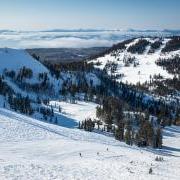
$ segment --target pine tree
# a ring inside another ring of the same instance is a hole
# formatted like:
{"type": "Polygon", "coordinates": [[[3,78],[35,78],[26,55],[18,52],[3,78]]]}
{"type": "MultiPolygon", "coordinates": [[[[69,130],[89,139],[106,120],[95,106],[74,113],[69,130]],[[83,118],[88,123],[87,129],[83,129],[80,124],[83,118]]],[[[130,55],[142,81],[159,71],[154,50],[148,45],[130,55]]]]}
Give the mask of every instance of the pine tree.
{"type": "Polygon", "coordinates": [[[132,128],[130,122],[128,121],[126,125],[126,129],[124,138],[126,143],[126,144],[131,145],[132,145],[132,128]]]}
{"type": "Polygon", "coordinates": [[[118,126],[118,128],[116,128],[115,133],[115,138],[118,140],[123,141],[124,139],[124,127],[122,126],[118,126]]]}
{"type": "Polygon", "coordinates": [[[59,112],[61,113],[62,110],[60,106],[59,107],[59,112]]]}
{"type": "Polygon", "coordinates": [[[55,119],[54,123],[57,124],[58,124],[58,120],[56,116],[55,119]]]}
{"type": "Polygon", "coordinates": [[[162,132],[160,128],[158,128],[156,134],[156,148],[162,148],[162,132]]]}

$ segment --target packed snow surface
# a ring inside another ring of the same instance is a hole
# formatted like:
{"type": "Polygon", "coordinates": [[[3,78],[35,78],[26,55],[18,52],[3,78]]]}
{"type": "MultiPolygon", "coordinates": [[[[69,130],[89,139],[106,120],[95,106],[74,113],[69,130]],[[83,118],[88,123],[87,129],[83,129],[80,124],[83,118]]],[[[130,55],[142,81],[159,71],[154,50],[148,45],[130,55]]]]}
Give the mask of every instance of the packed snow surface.
{"type": "Polygon", "coordinates": [[[77,122],[85,120],[86,118],[90,118],[92,119],[96,118],[96,110],[97,104],[91,102],[77,101],[77,102],[73,104],[68,102],[63,101],[57,102],[59,101],[50,101],[50,106],[53,106],[53,110],[54,108],[55,112],[58,112],[59,108],[60,105],[61,109],[61,114],[66,116],[66,117],[74,119],[77,122]]]}
{"type": "MultiPolygon", "coordinates": [[[[37,180],[66,179],[64,180],[79,179],[86,179],[90,180],[95,179],[107,180],[112,179],[116,180],[123,179],[156,179],[171,180],[179,179],[180,175],[180,127],[173,126],[171,127],[167,127],[164,131],[164,146],[162,150],[155,150],[148,148],[141,149],[134,146],[128,146],[121,142],[114,140],[114,138],[102,134],[86,132],[78,129],[68,128],[45,123],[11,111],[1,108],[0,113],[0,180],[7,180],[14,179],[23,180],[30,179],[37,180]],[[161,162],[155,161],[156,156],[161,156],[165,160],[161,162]],[[150,167],[152,167],[153,173],[149,174],[150,167]]],[[[72,114],[76,109],[72,106],[72,114]]],[[[66,103],[63,108],[64,109],[68,108],[66,103]]],[[[67,110],[71,112],[71,108],[67,110]]]]}

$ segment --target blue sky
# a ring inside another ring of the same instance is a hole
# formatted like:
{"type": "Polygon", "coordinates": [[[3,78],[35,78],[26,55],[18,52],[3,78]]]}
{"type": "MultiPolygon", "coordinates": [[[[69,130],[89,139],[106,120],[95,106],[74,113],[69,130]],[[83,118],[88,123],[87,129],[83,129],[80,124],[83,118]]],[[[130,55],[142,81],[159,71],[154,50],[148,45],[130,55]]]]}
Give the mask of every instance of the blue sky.
{"type": "Polygon", "coordinates": [[[101,28],[112,29],[116,28],[121,29],[133,28],[138,29],[180,29],[180,0],[0,0],[0,29],[34,30],[44,29],[65,28],[71,29],[76,28],[101,28]]]}

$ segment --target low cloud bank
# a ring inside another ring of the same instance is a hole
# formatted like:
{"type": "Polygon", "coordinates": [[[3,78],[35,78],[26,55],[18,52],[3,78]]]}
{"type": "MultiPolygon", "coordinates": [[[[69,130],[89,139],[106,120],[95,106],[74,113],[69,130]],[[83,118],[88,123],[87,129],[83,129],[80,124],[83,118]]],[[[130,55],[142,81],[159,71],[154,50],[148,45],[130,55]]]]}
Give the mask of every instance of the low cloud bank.
{"type": "Polygon", "coordinates": [[[139,36],[146,36],[144,35],[153,36],[162,36],[173,35],[173,32],[169,31],[148,31],[150,30],[145,31],[125,30],[127,31],[119,30],[61,30],[39,31],[18,31],[0,30],[0,48],[8,47],[11,48],[19,48],[23,49],[28,48],[77,48],[100,47],[107,47],[126,39],[139,36]]]}

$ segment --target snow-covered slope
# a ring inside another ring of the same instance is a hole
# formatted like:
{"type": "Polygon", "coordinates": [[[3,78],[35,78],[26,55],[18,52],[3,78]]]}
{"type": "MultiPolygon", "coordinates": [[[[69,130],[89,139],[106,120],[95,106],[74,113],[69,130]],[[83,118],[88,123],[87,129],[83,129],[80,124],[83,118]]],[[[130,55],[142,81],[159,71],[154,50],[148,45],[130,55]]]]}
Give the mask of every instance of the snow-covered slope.
{"type": "Polygon", "coordinates": [[[92,119],[96,118],[96,110],[97,104],[90,102],[78,101],[74,104],[67,102],[63,101],[57,102],[59,101],[50,101],[50,106],[52,106],[54,110],[54,111],[58,113],[59,109],[58,110],[59,105],[61,107],[61,111],[63,115],[73,119],[77,122],[82,121],[83,121],[87,118],[92,118],[92,119]]]}
{"type": "Polygon", "coordinates": [[[150,76],[152,77],[155,75],[159,75],[159,74],[165,78],[170,78],[174,77],[161,67],[156,64],[155,62],[160,58],[168,58],[172,56],[179,55],[180,55],[180,50],[176,51],[172,51],[167,53],[163,53],[161,52],[162,50],[165,46],[168,41],[170,41],[170,38],[163,38],[162,43],[159,48],[155,49],[154,53],[149,53],[151,46],[154,42],[159,40],[159,38],[138,38],[133,40],[133,41],[126,44],[125,43],[126,48],[124,49],[116,49],[109,52],[104,55],[97,58],[89,62],[94,62],[96,67],[100,69],[104,69],[108,63],[115,63],[117,64],[117,68],[115,73],[113,74],[118,75],[122,75],[119,77],[119,81],[135,84],[139,82],[143,83],[150,80],[150,76]],[[144,48],[146,48],[144,52],[142,53],[133,53],[128,51],[129,47],[136,44],[139,40],[143,40],[142,39],[146,40],[150,43],[144,48]],[[127,65],[127,63],[130,58],[133,61],[127,65]]]}
{"type": "Polygon", "coordinates": [[[180,155],[180,128],[175,126],[166,128],[164,132],[164,150],[141,149],[133,146],[126,146],[124,143],[114,140],[114,138],[99,134],[86,132],[76,129],[71,129],[44,123],[36,120],[4,109],[0,109],[0,142],[1,146],[0,151],[0,175],[2,180],[19,179],[17,180],[31,179],[65,179],[69,180],[74,179],[105,179],[112,179],[116,180],[123,179],[161,179],[165,180],[174,179],[174,180],[179,179],[180,173],[180,163],[179,159],[180,155]],[[155,160],[156,156],[161,156],[164,160],[161,162],[155,160]],[[149,174],[150,167],[152,167],[153,173],[149,174]],[[78,154],[81,153],[82,157],[78,154]]]}
{"type": "Polygon", "coordinates": [[[0,75],[4,75],[4,81],[17,93],[19,93],[23,95],[23,97],[26,93],[27,92],[23,92],[17,85],[19,82],[20,84],[19,80],[17,80],[18,75],[23,68],[26,68],[26,70],[32,70],[32,77],[23,79],[23,82],[25,82],[32,85],[33,84],[40,83],[42,82],[42,78],[40,81],[39,76],[39,74],[47,74],[48,80],[50,84],[54,84],[55,88],[57,86],[57,82],[51,76],[48,69],[38,61],[29,55],[25,50],[15,49],[6,48],[2,48],[1,50],[0,48],[0,75]],[[5,75],[5,73],[9,72],[13,72],[12,71],[15,73],[14,78],[15,79],[10,78],[5,75]]]}
{"type": "Polygon", "coordinates": [[[37,74],[38,73],[42,73],[46,72],[47,73],[49,72],[42,64],[31,57],[27,52],[23,50],[13,49],[5,48],[1,48],[3,49],[0,49],[0,70],[1,74],[2,72],[5,68],[9,70],[12,70],[17,71],[23,67],[29,68],[33,70],[33,73],[37,74]]]}
{"type": "MultiPolygon", "coordinates": [[[[28,54],[25,50],[15,49],[6,48],[2,48],[1,50],[0,48],[0,76],[4,74],[5,74],[4,79],[13,90],[18,93],[23,94],[24,92],[20,91],[22,90],[17,87],[17,84],[23,83],[18,81],[20,80],[17,80],[17,77],[21,70],[24,68],[32,70],[32,77],[28,78],[23,78],[23,82],[25,82],[31,85],[39,84],[46,80],[45,74],[46,75],[47,73],[47,79],[46,83],[48,83],[49,87],[52,87],[49,93],[49,94],[58,96],[61,86],[64,81],[68,81],[70,83],[75,84],[78,82],[77,77],[77,73],[65,72],[60,72],[60,76],[58,80],[55,76],[56,75],[53,76],[50,72],[45,66],[35,59],[28,54]],[[9,78],[6,74],[11,72],[12,71],[16,73],[14,78],[9,78]]],[[[91,73],[86,73],[84,78],[87,82],[89,85],[92,79],[93,81],[93,85],[95,86],[101,83],[100,82],[100,81],[95,74],[91,73]]]]}

